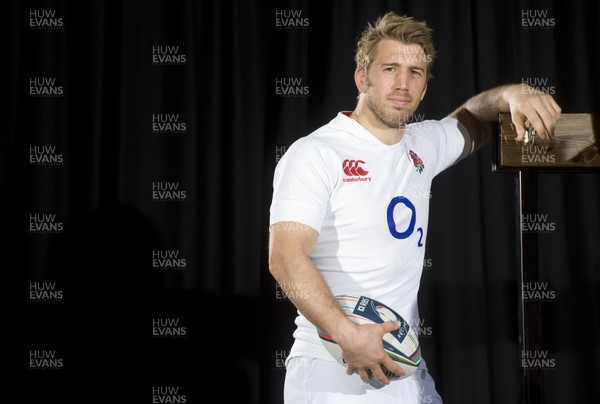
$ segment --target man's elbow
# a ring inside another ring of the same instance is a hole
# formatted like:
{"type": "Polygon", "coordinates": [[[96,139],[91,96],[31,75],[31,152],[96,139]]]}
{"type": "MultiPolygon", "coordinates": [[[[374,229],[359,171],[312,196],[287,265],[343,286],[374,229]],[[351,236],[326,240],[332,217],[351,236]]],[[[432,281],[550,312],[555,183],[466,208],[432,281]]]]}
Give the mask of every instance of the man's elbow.
{"type": "Polygon", "coordinates": [[[268,260],[268,266],[270,274],[277,280],[281,279],[285,275],[286,269],[289,265],[289,252],[287,255],[279,243],[273,243],[270,248],[268,260]]]}
{"type": "Polygon", "coordinates": [[[283,260],[281,256],[278,252],[271,251],[269,255],[268,264],[269,271],[273,277],[277,278],[277,276],[281,274],[283,271],[284,266],[283,264],[283,260]]]}
{"type": "Polygon", "coordinates": [[[270,234],[268,264],[269,270],[273,277],[277,280],[286,278],[287,274],[305,266],[310,260],[309,254],[316,243],[318,233],[314,230],[304,225],[299,226],[294,222],[290,222],[285,227],[297,231],[285,231],[272,229],[270,234]]]}

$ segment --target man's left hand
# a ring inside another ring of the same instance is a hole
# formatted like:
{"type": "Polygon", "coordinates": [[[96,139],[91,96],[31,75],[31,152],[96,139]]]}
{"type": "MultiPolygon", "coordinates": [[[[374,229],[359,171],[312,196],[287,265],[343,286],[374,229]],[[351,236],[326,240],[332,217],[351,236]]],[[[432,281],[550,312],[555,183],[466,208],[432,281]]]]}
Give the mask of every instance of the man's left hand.
{"type": "Polygon", "coordinates": [[[514,124],[518,135],[516,140],[521,141],[525,139],[527,122],[531,125],[540,139],[552,140],[554,136],[554,132],[556,125],[561,113],[561,109],[552,96],[528,85],[524,84],[517,84],[504,89],[503,97],[509,106],[513,124],[514,124]]]}

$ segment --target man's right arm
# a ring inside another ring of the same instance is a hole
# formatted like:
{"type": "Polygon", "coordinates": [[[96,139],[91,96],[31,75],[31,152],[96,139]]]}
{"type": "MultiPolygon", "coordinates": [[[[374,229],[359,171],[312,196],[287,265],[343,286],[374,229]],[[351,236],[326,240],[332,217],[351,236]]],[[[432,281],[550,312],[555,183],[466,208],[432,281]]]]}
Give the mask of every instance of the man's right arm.
{"type": "Polygon", "coordinates": [[[310,227],[297,222],[280,222],[272,225],[270,230],[269,251],[269,269],[271,273],[295,306],[310,322],[330,335],[341,346],[347,365],[347,373],[351,374],[357,368],[363,382],[369,382],[370,378],[367,372],[368,368],[377,380],[385,384],[390,383],[379,366],[382,365],[400,375],[404,374],[402,369],[390,358],[385,353],[380,342],[385,333],[398,328],[399,324],[389,323],[359,326],[349,320],[341,309],[321,273],[314,264],[310,256],[318,238],[318,232],[310,227]]]}
{"type": "Polygon", "coordinates": [[[273,225],[270,230],[269,257],[269,270],[289,298],[296,307],[310,322],[323,330],[333,338],[338,329],[342,329],[353,324],[346,317],[319,271],[315,266],[310,256],[318,238],[318,232],[307,225],[296,222],[280,222],[273,225]]]}

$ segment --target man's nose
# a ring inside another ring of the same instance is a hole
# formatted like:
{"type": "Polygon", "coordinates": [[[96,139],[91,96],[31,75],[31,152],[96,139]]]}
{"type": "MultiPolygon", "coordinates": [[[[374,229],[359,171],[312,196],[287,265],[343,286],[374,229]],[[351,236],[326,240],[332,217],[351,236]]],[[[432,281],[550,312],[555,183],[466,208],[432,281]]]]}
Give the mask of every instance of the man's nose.
{"type": "Polygon", "coordinates": [[[404,69],[400,69],[397,74],[396,76],[395,85],[395,89],[397,90],[404,91],[408,90],[408,72],[404,69]]]}

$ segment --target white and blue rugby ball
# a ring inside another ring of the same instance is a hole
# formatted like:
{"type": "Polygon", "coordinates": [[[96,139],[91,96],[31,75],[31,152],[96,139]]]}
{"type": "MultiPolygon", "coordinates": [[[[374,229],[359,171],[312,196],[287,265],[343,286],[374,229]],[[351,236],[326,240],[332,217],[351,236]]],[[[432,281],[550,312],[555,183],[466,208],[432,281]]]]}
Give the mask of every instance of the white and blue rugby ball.
{"type": "MultiPolygon", "coordinates": [[[[405,370],[405,376],[399,376],[384,368],[384,372],[390,380],[399,380],[414,374],[421,360],[421,352],[418,337],[413,328],[397,313],[386,305],[365,296],[339,295],[335,297],[339,305],[350,319],[357,324],[368,324],[381,323],[389,321],[400,321],[401,325],[398,329],[385,334],[382,341],[385,352],[405,370]]],[[[318,328],[318,334],[323,344],[330,354],[342,365],[346,366],[340,347],[331,337],[322,330],[318,328]]]]}

